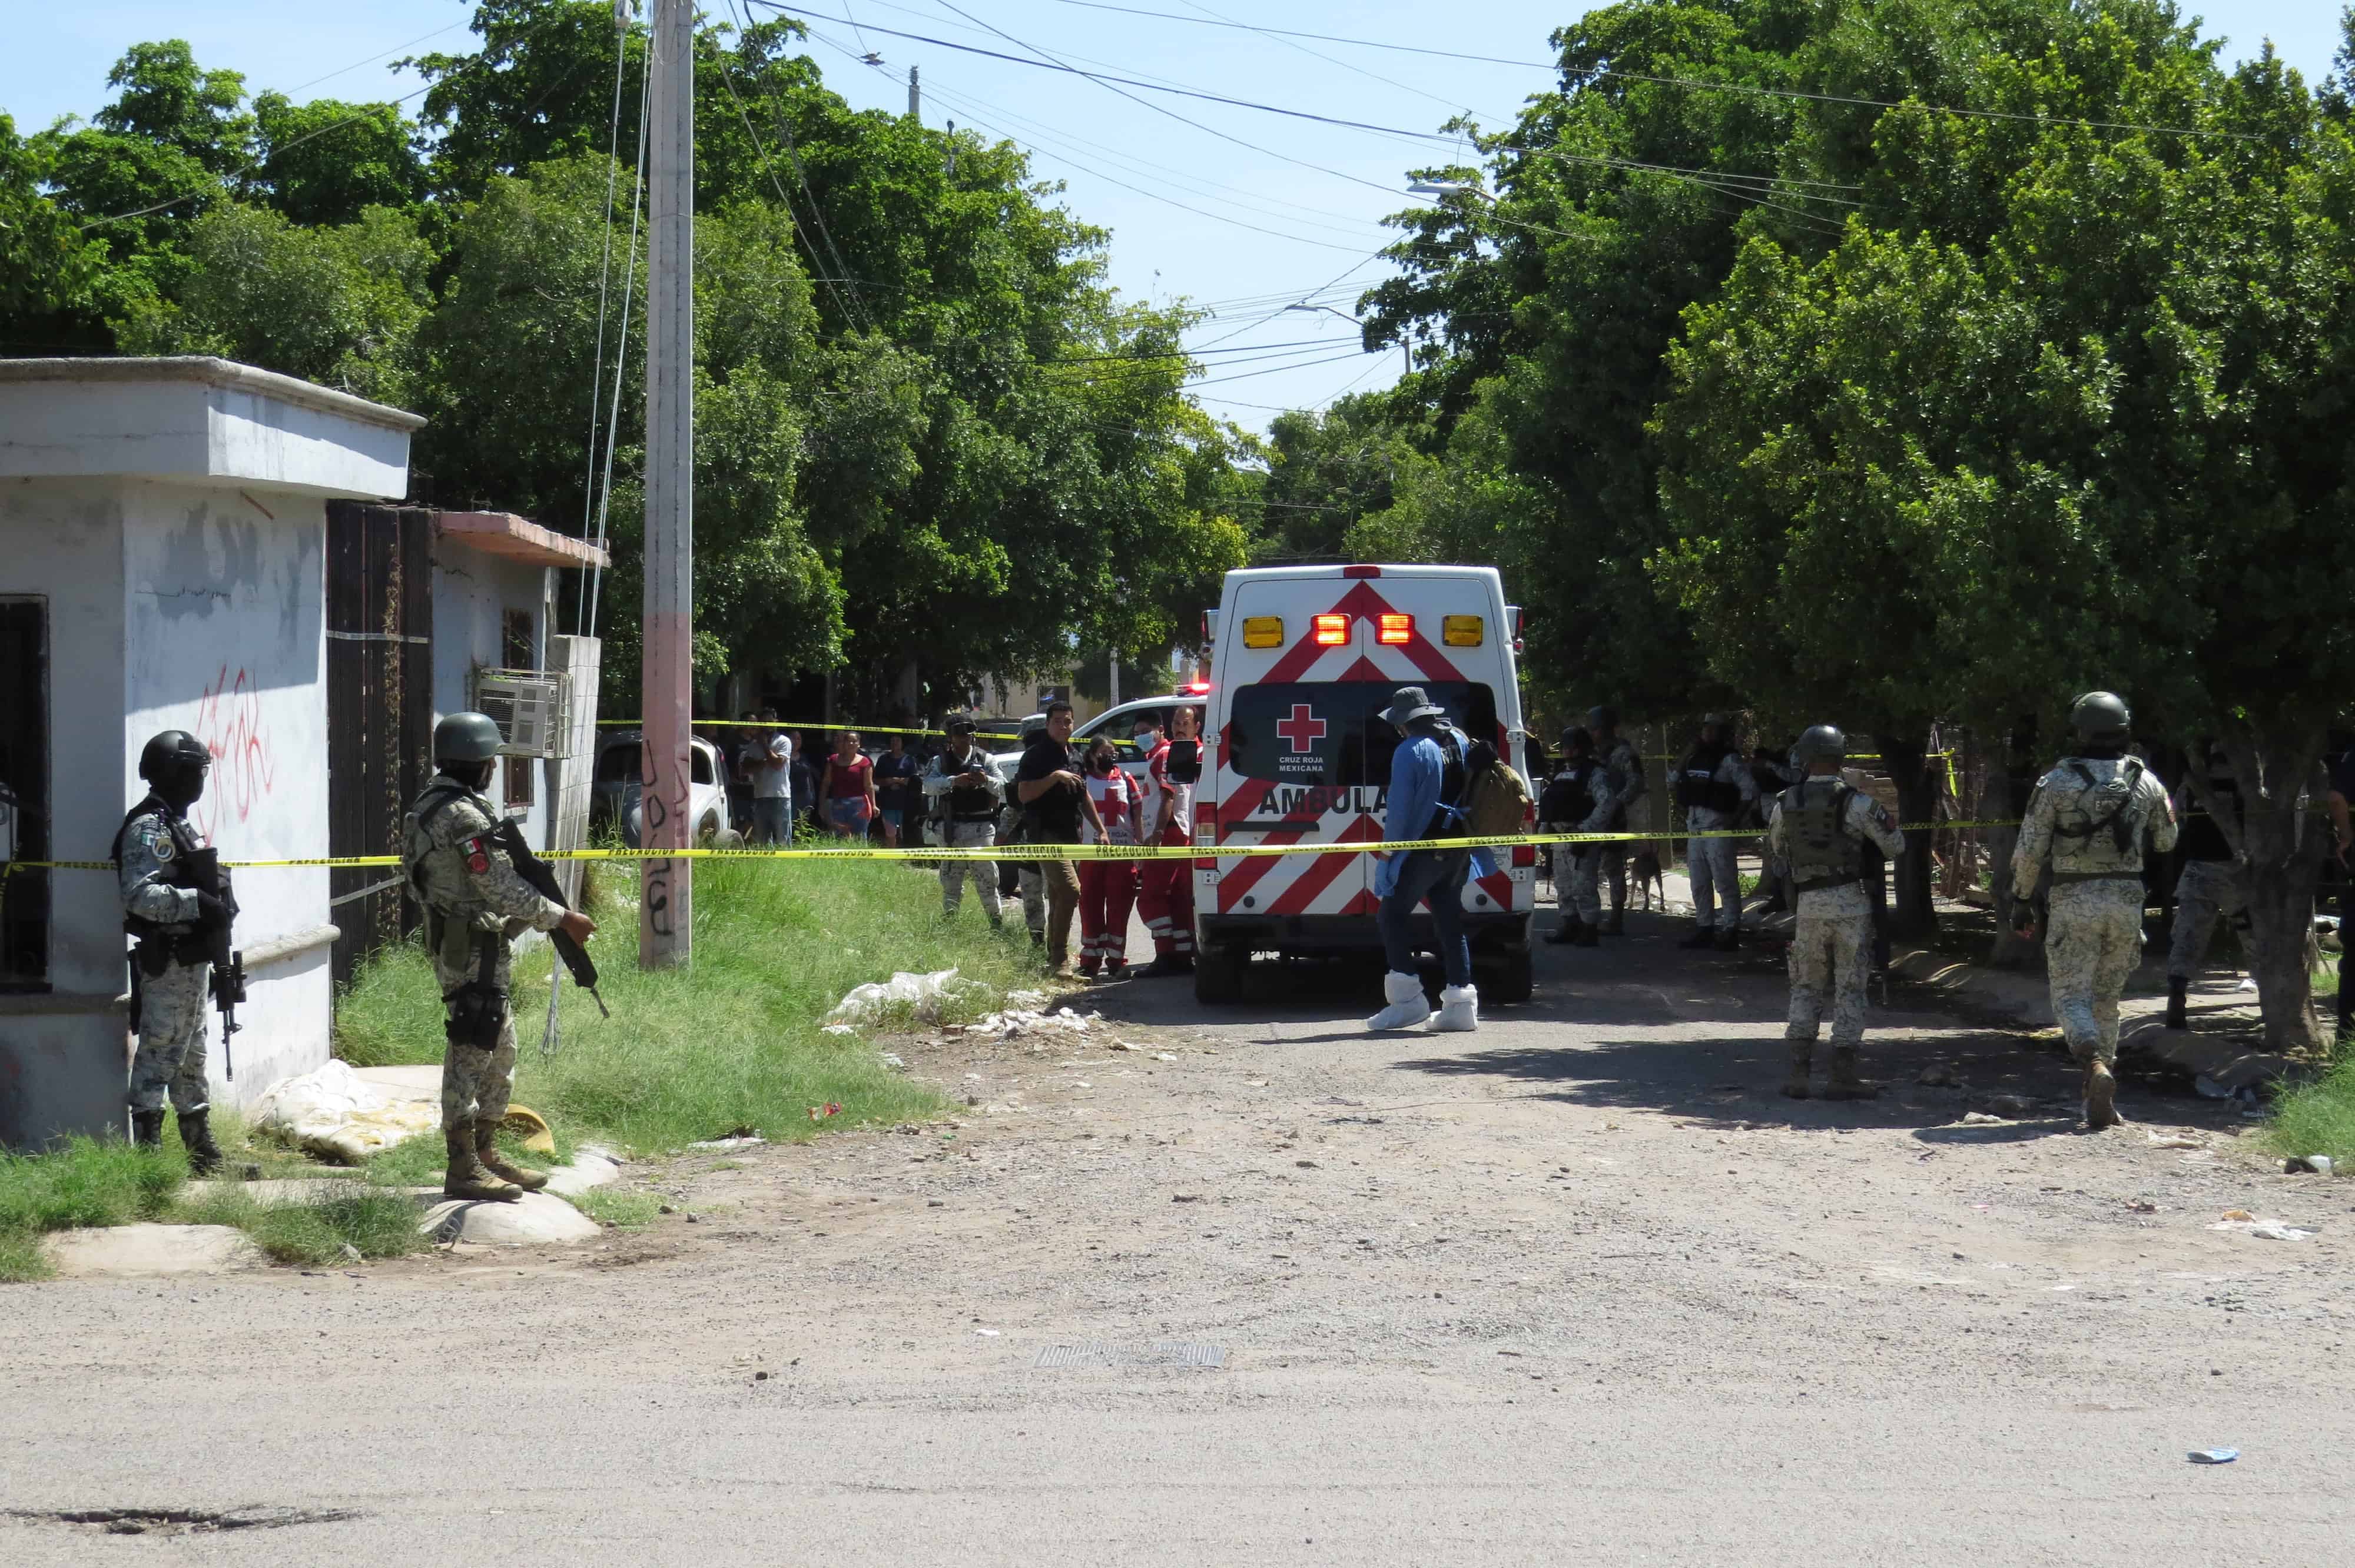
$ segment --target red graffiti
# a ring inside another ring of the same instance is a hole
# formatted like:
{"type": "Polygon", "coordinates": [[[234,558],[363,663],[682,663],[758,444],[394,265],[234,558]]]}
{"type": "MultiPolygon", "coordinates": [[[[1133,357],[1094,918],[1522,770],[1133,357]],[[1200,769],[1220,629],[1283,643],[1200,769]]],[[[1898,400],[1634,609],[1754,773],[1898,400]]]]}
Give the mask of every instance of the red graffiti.
{"type": "Polygon", "coordinates": [[[274,783],[274,766],[264,730],[261,694],[242,666],[232,674],[224,662],[214,683],[207,687],[199,705],[196,732],[214,759],[205,795],[189,812],[208,843],[227,813],[243,823],[261,799],[272,792],[274,783]]]}

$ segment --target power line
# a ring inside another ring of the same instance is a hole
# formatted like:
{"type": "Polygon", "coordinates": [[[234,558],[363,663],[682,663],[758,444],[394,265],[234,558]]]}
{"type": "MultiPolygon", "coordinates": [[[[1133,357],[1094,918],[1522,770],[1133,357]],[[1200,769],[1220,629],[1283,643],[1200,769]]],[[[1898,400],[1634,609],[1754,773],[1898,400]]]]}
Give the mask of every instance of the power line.
{"type": "Polygon", "coordinates": [[[1283,28],[1269,28],[1222,19],[1216,20],[1102,3],[1098,0],[1058,0],[1062,4],[1090,9],[1197,25],[1233,27],[1281,37],[1301,38],[1435,58],[1513,66],[1552,71],[1557,69],[1556,63],[1521,60],[1283,28]]]}

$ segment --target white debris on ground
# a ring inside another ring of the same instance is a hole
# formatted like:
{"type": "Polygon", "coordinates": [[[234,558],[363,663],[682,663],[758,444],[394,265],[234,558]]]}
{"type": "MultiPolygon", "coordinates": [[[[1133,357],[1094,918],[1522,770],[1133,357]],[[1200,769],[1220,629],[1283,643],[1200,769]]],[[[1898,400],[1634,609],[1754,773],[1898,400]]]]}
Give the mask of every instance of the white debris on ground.
{"type": "Polygon", "coordinates": [[[312,1072],[278,1080],[266,1089],[250,1112],[252,1127],[313,1155],[336,1163],[356,1165],[409,1138],[439,1129],[441,1109],[435,1101],[393,1097],[357,1076],[348,1063],[332,1059],[312,1072]]]}
{"type": "Polygon", "coordinates": [[[938,1023],[944,1013],[975,1001],[975,993],[990,991],[984,981],[962,979],[954,968],[929,973],[896,972],[890,980],[861,985],[848,992],[826,1016],[826,1033],[849,1033],[855,1026],[868,1026],[905,1019],[926,1024],[938,1023]]]}
{"type": "MultiPolygon", "coordinates": [[[[971,1024],[948,1026],[951,1032],[988,1036],[1002,1042],[1027,1041],[1032,1052],[1043,1052],[1050,1042],[1069,1043],[1085,1038],[1103,1021],[1099,1012],[1082,1015],[1067,1005],[1049,1012],[1042,1008],[1009,1006],[1006,1011],[992,1013],[971,1024]]],[[[1028,994],[1017,992],[1008,998],[1028,994]]]]}

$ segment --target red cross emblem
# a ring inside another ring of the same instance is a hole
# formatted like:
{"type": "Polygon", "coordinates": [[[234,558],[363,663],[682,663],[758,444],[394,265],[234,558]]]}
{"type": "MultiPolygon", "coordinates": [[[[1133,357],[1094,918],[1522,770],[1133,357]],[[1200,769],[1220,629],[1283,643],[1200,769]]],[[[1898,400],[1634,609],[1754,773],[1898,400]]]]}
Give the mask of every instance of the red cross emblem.
{"type": "Polygon", "coordinates": [[[1315,744],[1328,733],[1328,724],[1315,716],[1309,705],[1298,704],[1294,705],[1291,718],[1274,725],[1275,732],[1286,741],[1289,751],[1295,754],[1313,754],[1315,744]]]}

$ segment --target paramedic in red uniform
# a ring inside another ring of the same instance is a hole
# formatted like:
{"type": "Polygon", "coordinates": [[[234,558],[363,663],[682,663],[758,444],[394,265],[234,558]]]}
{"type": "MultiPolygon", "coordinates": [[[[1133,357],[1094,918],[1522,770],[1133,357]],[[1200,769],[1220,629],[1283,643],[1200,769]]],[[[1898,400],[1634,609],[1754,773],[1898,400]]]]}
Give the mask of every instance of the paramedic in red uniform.
{"type": "MultiPolygon", "coordinates": [[[[1136,715],[1134,740],[1147,760],[1138,842],[1167,847],[1190,844],[1193,812],[1193,781],[1170,777],[1169,763],[1173,743],[1195,743],[1197,722],[1194,707],[1181,703],[1171,715],[1172,737],[1162,738],[1158,715],[1149,709],[1136,715]]],[[[1146,975],[1164,976],[1190,973],[1195,966],[1191,861],[1173,858],[1142,862],[1138,907],[1155,941],[1156,956],[1146,975]]]]}
{"type": "MultiPolygon", "coordinates": [[[[1088,977],[1120,978],[1126,969],[1126,931],[1139,887],[1138,861],[1090,859],[1078,864],[1079,916],[1082,938],[1080,972],[1088,977]]],[[[1081,824],[1082,843],[1135,846],[1141,792],[1132,777],[1120,767],[1117,749],[1110,736],[1098,736],[1088,747],[1083,774],[1095,821],[1081,824]]]]}

